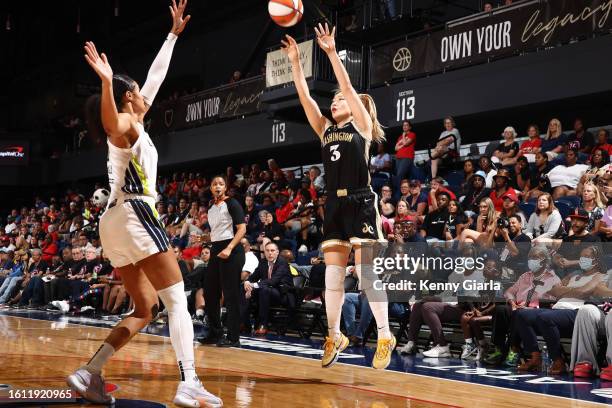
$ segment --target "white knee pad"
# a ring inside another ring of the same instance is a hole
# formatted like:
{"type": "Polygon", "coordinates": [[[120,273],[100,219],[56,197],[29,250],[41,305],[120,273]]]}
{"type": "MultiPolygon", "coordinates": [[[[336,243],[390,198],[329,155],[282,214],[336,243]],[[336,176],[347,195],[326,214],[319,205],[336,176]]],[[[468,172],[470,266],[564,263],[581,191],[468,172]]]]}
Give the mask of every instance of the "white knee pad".
{"type": "Polygon", "coordinates": [[[344,292],[345,267],[336,265],[327,265],[325,271],[325,289],[327,290],[344,292]]]}
{"type": "Polygon", "coordinates": [[[194,334],[192,321],[188,311],[187,300],[184,289],[184,282],[181,281],[173,285],[157,292],[168,311],[169,328],[171,341],[177,357],[179,361],[185,360],[193,362],[194,357],[193,344],[194,334]]]}

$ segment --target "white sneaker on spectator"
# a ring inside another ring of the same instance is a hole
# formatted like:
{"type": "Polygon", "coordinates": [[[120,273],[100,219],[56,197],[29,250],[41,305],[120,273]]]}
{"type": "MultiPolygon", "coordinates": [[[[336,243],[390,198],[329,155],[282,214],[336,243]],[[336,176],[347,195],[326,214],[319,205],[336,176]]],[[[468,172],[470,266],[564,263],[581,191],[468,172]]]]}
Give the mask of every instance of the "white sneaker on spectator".
{"type": "Polygon", "coordinates": [[[61,300],[55,300],[57,301],[52,301],[51,304],[57,308],[59,310],[64,313],[66,313],[70,310],[70,306],[68,302],[69,301],[61,300]]]}
{"type": "Polygon", "coordinates": [[[478,359],[479,349],[474,343],[467,343],[462,346],[462,350],[461,359],[464,360],[468,360],[473,361],[478,359]]]}
{"type": "Polygon", "coordinates": [[[188,407],[210,407],[215,408],[222,407],[223,403],[221,399],[213,394],[207,391],[200,382],[196,385],[181,381],[178,386],[175,397],[173,401],[177,406],[188,407]]]}
{"type": "Polygon", "coordinates": [[[115,403],[115,398],[106,393],[104,378],[99,374],[93,374],[84,368],[82,367],[66,378],[67,383],[85,399],[88,401],[100,404],[105,404],[109,405],[115,403]]]}
{"type": "Polygon", "coordinates": [[[447,357],[451,357],[449,346],[442,346],[436,345],[431,349],[424,352],[423,353],[424,357],[436,358],[447,357]]]}
{"type": "Polygon", "coordinates": [[[403,347],[399,349],[401,355],[402,354],[416,354],[417,351],[415,343],[412,341],[408,341],[403,347]]]}

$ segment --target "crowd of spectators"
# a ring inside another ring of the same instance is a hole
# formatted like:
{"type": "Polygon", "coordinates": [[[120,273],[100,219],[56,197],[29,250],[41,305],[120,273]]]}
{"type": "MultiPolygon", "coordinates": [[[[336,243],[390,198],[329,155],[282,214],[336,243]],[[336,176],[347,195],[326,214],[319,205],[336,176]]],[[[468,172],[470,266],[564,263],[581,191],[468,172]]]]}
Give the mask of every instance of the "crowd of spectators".
{"type": "MultiPolygon", "coordinates": [[[[545,360],[536,336],[542,334],[550,360],[550,373],[558,374],[567,370],[561,349],[561,337],[573,337],[570,366],[576,375],[598,374],[601,362],[592,342],[585,345],[582,339],[596,337],[604,322],[612,324],[606,308],[611,295],[605,246],[612,236],[612,173],[609,162],[609,135],[606,129],[599,130],[596,137],[586,130],[582,120],[575,119],[572,133],[562,133],[560,121],[552,119],[543,138],[535,124],[525,129],[528,137],[519,145],[515,128],[508,126],[502,132],[503,141],[493,142],[484,155],[460,158],[461,136],[452,118],[447,118],[430,162],[416,164],[414,148],[418,135],[406,121],[395,145],[396,159],[387,153],[382,144],[370,160],[373,185],[379,196],[380,225],[393,249],[404,246],[439,256],[484,256],[486,263],[460,274],[441,270],[428,271],[434,280],[451,282],[500,280],[505,283],[504,290],[451,293],[414,293],[408,301],[390,303],[390,316],[408,320],[408,341],[401,352],[416,353],[422,324],[428,325],[434,344],[422,354],[432,358],[450,356],[451,350],[441,325],[456,323],[464,336],[461,358],[503,364],[530,371],[539,370],[545,360]],[[491,340],[485,337],[483,327],[493,327],[491,340]],[[521,353],[527,358],[520,364],[521,353]]],[[[129,297],[121,283],[121,277],[105,258],[97,232],[97,220],[104,210],[73,190],[45,201],[37,197],[31,207],[16,209],[0,219],[0,305],[20,307],[51,307],[67,312],[95,312],[113,316],[129,311],[129,297]]],[[[225,169],[229,195],[243,204],[247,234],[241,242],[247,254],[242,276],[241,331],[265,336],[272,318],[271,307],[281,305],[293,311],[304,300],[294,292],[294,278],[303,276],[311,287],[323,289],[324,266],[320,250],[326,193],[324,176],[319,167],[282,170],[273,158],[264,166],[257,164],[225,169]]],[[[206,297],[201,284],[210,258],[208,212],[211,195],[208,176],[200,172],[159,176],[157,212],[171,242],[185,280],[191,311],[196,321],[203,321],[206,297]]],[[[367,299],[358,290],[346,297],[344,323],[353,343],[363,342],[371,317],[367,299]]],[[[325,300],[321,289],[305,299],[315,303],[325,300]]],[[[611,365],[601,371],[602,378],[612,380],[611,365]]],[[[347,276],[355,280],[354,267],[347,267],[347,276]]]]}

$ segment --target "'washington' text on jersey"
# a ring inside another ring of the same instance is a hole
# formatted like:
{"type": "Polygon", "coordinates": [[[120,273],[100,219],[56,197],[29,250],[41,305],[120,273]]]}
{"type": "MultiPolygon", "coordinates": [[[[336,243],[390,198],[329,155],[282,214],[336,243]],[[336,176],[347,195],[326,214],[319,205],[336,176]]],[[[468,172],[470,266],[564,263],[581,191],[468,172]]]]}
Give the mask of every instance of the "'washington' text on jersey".
{"type": "Polygon", "coordinates": [[[343,126],[331,125],[325,131],[322,137],[322,154],[327,188],[332,191],[339,189],[346,189],[353,190],[365,188],[370,185],[370,179],[368,167],[368,157],[370,141],[360,134],[352,121],[343,126]]]}
{"type": "Polygon", "coordinates": [[[323,138],[323,146],[325,146],[330,143],[337,142],[351,142],[353,137],[354,137],[354,133],[350,133],[342,131],[333,131],[325,134],[323,138]]]}

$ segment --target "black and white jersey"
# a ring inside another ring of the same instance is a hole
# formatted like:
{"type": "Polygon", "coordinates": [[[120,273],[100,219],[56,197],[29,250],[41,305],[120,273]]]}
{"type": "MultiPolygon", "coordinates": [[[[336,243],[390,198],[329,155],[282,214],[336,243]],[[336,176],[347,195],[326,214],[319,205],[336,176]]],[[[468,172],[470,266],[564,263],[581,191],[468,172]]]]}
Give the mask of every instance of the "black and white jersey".
{"type": "Polygon", "coordinates": [[[334,191],[340,189],[344,189],[353,190],[367,188],[370,184],[370,176],[368,168],[368,159],[370,144],[370,140],[365,138],[357,129],[352,121],[343,126],[331,125],[325,131],[322,138],[322,153],[325,172],[326,184],[328,191],[334,191]]]}
{"type": "Polygon", "coordinates": [[[239,202],[233,198],[227,198],[219,203],[212,202],[208,211],[208,222],[211,228],[211,242],[223,241],[224,240],[233,239],[237,225],[245,223],[244,218],[244,212],[239,202]]]}

